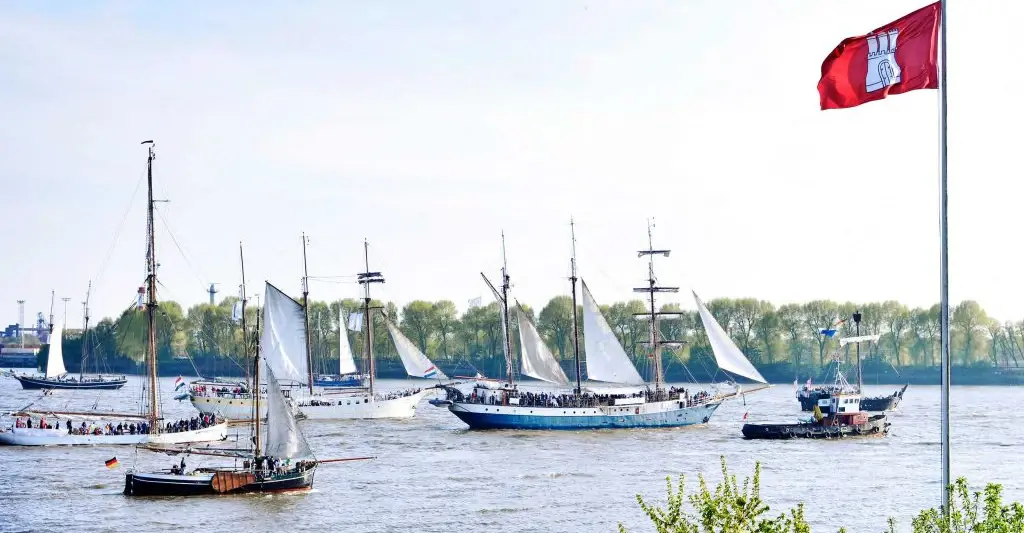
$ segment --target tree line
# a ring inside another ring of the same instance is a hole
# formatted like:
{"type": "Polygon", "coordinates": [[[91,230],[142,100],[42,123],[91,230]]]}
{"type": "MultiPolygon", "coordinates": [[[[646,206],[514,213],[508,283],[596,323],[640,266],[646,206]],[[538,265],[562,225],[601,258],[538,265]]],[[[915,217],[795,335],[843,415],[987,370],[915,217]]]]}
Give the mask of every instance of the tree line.
{"type": "MultiPolygon", "coordinates": [[[[838,338],[853,336],[857,327],[851,317],[859,309],[861,335],[880,335],[879,342],[860,346],[864,360],[897,368],[939,365],[939,327],[938,304],[928,308],[910,308],[895,301],[855,304],[821,300],[777,306],[761,299],[711,299],[706,306],[749,359],[759,367],[784,364],[800,375],[824,367],[836,357],[848,362],[853,358],[852,344],[839,349],[838,338]],[[837,330],[832,338],[820,332],[829,329],[837,330]]],[[[493,376],[504,373],[503,334],[498,303],[472,307],[460,314],[451,300],[430,301],[414,300],[400,308],[393,302],[371,302],[382,310],[373,314],[373,345],[376,358],[385,360],[398,358],[384,323],[384,313],[430,358],[447,369],[461,364],[493,376]]],[[[236,297],[229,297],[217,304],[199,303],[185,310],[174,301],[161,302],[157,318],[159,358],[187,358],[212,362],[222,372],[244,369],[241,324],[231,318],[236,297]]],[[[1019,368],[1024,361],[1024,321],[1001,322],[990,317],[976,301],[959,302],[951,311],[951,346],[954,365],[968,367],[1019,368]]],[[[353,298],[328,302],[311,300],[308,317],[315,371],[328,373],[338,365],[339,334],[346,333],[358,361],[365,346],[364,331],[347,331],[347,316],[362,309],[362,302],[353,298]]],[[[144,354],[146,326],[145,313],[131,308],[116,318],[105,318],[90,328],[90,360],[95,364],[125,358],[140,362],[144,354]]],[[[660,310],[682,313],[659,320],[662,337],[683,342],[680,347],[665,353],[667,365],[677,362],[694,369],[715,369],[706,336],[697,311],[681,310],[677,304],[666,304],[660,310]]],[[[646,310],[641,299],[603,305],[601,311],[626,351],[643,371],[649,363],[648,322],[633,316],[646,310]]],[[[562,294],[551,299],[538,311],[524,306],[557,358],[568,361],[573,357],[572,299],[562,294]]],[[[80,339],[67,334],[64,350],[68,359],[81,348],[80,339]]],[[[256,325],[260,310],[251,304],[246,311],[248,325],[256,325]]],[[[578,313],[581,353],[585,357],[581,308],[578,313]]],[[[515,351],[518,337],[513,321],[512,340],[515,351]]]]}

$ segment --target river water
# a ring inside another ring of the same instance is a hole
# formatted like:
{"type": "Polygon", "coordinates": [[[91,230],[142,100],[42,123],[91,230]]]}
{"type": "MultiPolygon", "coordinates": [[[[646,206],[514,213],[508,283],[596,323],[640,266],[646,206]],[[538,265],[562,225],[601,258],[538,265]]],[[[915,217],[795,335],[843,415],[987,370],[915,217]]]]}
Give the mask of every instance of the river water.
{"type": "MultiPolygon", "coordinates": [[[[723,405],[708,425],[677,429],[562,432],[470,431],[453,415],[424,401],[414,419],[393,421],[301,422],[304,431],[318,458],[376,456],[375,460],[322,465],[317,472],[314,490],[308,493],[159,499],[123,497],[123,472],[134,465],[143,470],[168,468],[177,458],[123,447],[0,448],[0,531],[148,532],[153,531],[232,531],[461,532],[506,531],[525,532],[614,531],[620,521],[634,532],[653,531],[634,501],[637,493],[662,502],[665,476],[687,474],[689,487],[695,487],[697,473],[704,472],[713,483],[720,478],[719,456],[726,456],[731,471],[741,477],[751,474],[756,461],[762,462],[762,493],[775,513],[803,501],[815,531],[832,532],[845,525],[851,532],[881,532],[889,515],[898,518],[906,531],[912,515],[921,508],[937,506],[940,494],[939,387],[911,387],[898,411],[891,415],[892,431],[886,438],[834,441],[746,441],[739,436],[744,412],[750,421],[791,421],[801,415],[791,385],[781,385],[723,405]],[[117,456],[121,467],[108,470],[103,461],[117,456]]],[[[953,391],[953,473],[979,485],[989,481],[1003,484],[1008,498],[1024,500],[1024,462],[1020,461],[1023,430],[1013,409],[1024,403],[1024,387],[955,387],[953,391]]],[[[136,379],[118,392],[57,393],[38,401],[46,407],[102,408],[135,405],[141,389],[136,379]]],[[[0,412],[11,412],[39,398],[39,391],[24,391],[14,379],[0,377],[0,412]]],[[[166,417],[193,415],[191,404],[170,399],[173,379],[161,378],[166,417]]],[[[223,464],[223,458],[193,456],[186,461],[191,466],[223,464]]],[[[383,389],[417,386],[412,382],[383,381],[383,389]]],[[[892,393],[893,386],[869,387],[868,393],[892,393]]]]}

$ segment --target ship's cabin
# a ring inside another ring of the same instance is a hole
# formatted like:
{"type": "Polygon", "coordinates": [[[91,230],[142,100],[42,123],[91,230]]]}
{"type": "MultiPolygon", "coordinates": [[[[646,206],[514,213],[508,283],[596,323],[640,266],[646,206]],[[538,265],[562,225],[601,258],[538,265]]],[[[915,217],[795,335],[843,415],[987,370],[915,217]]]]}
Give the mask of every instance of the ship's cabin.
{"type": "Polygon", "coordinates": [[[818,399],[818,408],[824,416],[850,414],[861,412],[860,404],[861,398],[859,394],[853,394],[841,393],[825,398],[818,399]]]}

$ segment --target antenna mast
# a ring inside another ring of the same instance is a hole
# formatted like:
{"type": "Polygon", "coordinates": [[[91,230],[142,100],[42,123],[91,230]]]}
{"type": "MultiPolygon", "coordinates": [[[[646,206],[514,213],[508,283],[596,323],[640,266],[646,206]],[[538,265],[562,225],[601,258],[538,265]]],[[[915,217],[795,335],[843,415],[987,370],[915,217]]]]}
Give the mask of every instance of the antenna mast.
{"type": "Polygon", "coordinates": [[[571,268],[571,274],[570,279],[572,287],[572,308],[573,330],[573,339],[577,386],[576,387],[576,395],[582,394],[581,375],[581,367],[579,347],[579,334],[578,327],[576,282],[577,282],[575,234],[574,231],[574,221],[571,217],[570,222],[572,241],[572,256],[570,264],[571,268]]]}
{"type": "Polygon", "coordinates": [[[370,272],[368,262],[368,241],[364,238],[364,261],[365,271],[357,274],[358,283],[364,287],[364,319],[366,326],[364,341],[366,357],[368,363],[369,385],[369,393],[371,397],[374,395],[375,373],[375,365],[373,353],[373,331],[371,310],[382,308],[378,306],[371,306],[370,285],[374,283],[384,283],[385,280],[381,272],[370,272]]]}

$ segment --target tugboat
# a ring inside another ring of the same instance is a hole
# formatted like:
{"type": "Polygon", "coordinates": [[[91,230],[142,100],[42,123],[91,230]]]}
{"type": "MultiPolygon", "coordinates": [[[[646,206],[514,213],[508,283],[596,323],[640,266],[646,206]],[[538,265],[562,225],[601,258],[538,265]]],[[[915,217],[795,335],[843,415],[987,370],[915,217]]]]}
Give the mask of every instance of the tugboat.
{"type": "MultiPolygon", "coordinates": [[[[859,342],[877,342],[881,335],[872,335],[860,336],[859,325],[863,314],[856,310],[852,316],[856,326],[855,337],[844,338],[840,339],[840,347],[850,343],[856,343],[856,353],[858,382],[855,388],[847,384],[844,388],[837,385],[811,385],[810,380],[796,391],[796,398],[800,402],[802,411],[812,411],[820,400],[827,399],[836,393],[855,394],[859,395],[863,394],[863,383],[859,342]]],[[[909,383],[890,395],[862,398],[860,405],[863,410],[869,412],[880,412],[891,411],[896,409],[909,385],[909,383]]],[[[837,384],[841,377],[840,360],[838,353],[834,360],[834,368],[837,384]]],[[[831,336],[835,334],[835,329],[824,329],[821,334],[831,336]]]]}
{"type": "Polygon", "coordinates": [[[860,404],[861,399],[859,394],[841,392],[818,401],[814,408],[814,417],[809,420],[792,424],[744,424],[742,432],[745,439],[778,439],[807,438],[830,439],[870,436],[883,436],[888,433],[890,425],[885,414],[870,414],[861,410],[860,404]]]}

